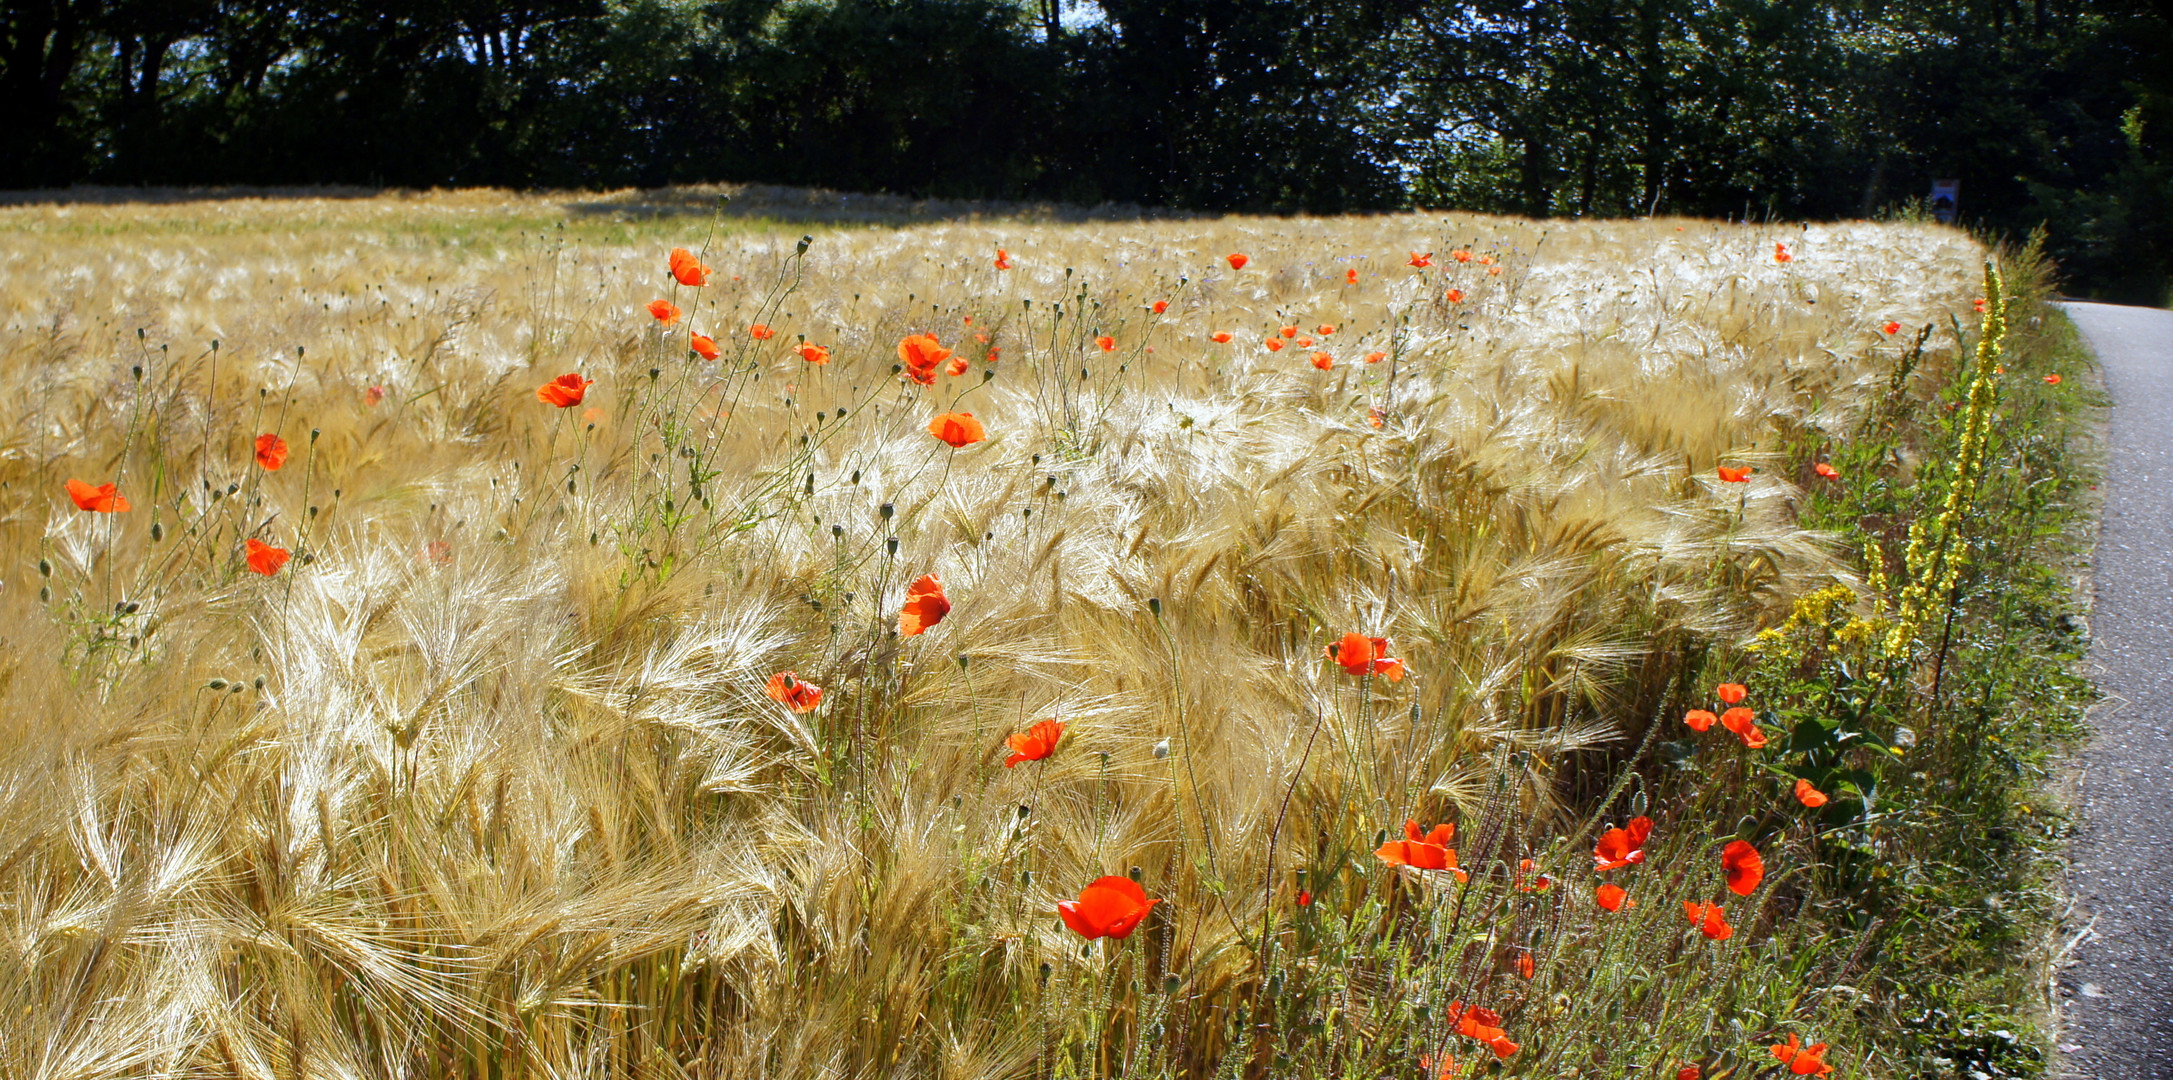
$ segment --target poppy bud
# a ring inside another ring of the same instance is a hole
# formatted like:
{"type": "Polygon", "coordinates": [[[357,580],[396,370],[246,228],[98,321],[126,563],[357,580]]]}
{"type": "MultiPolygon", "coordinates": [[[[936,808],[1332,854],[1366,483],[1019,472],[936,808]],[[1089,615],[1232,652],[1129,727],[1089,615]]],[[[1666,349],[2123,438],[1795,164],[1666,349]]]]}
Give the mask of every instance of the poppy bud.
{"type": "Polygon", "coordinates": [[[41,558],[38,565],[41,576],[49,578],[52,574],[53,570],[51,563],[47,559],[41,558]]]}
{"type": "Polygon", "coordinates": [[[39,596],[40,602],[50,602],[51,596],[50,586],[41,586],[39,596]]]}
{"type": "Polygon", "coordinates": [[[956,658],[958,664],[962,671],[967,670],[970,664],[970,654],[961,653],[956,658]]]}
{"type": "Polygon", "coordinates": [[[1421,1004],[1414,1009],[1414,1017],[1419,1023],[1424,1023],[1430,1020],[1431,1011],[1429,1006],[1421,1004]]]}
{"type": "Polygon", "coordinates": [[[834,524],[830,527],[833,538],[842,538],[844,534],[844,528],[842,525],[834,524]]]}
{"type": "Polygon", "coordinates": [[[804,235],[798,242],[796,248],[796,255],[804,255],[808,249],[812,242],[812,236],[804,235]]]}
{"type": "Polygon", "coordinates": [[[1046,983],[1051,976],[1053,970],[1050,963],[1044,961],[1039,966],[1039,978],[1041,982],[1046,983]]]}
{"type": "Polygon", "coordinates": [[[1153,756],[1158,759],[1164,759],[1168,757],[1171,751],[1171,744],[1169,739],[1165,738],[1154,744],[1153,749],[1153,756]]]}
{"type": "Polygon", "coordinates": [[[253,681],[253,687],[258,690],[262,689],[266,681],[265,676],[259,675],[253,681]]]}
{"type": "Polygon", "coordinates": [[[143,370],[141,365],[134,365],[131,370],[134,379],[140,381],[143,376],[143,370]]]}
{"type": "Polygon", "coordinates": [[[895,556],[898,549],[898,538],[893,536],[886,539],[886,553],[890,556],[895,556]]]}
{"type": "Polygon", "coordinates": [[[1147,601],[1147,605],[1150,611],[1155,617],[1159,618],[1162,613],[1162,605],[1159,597],[1150,597],[1147,601]]]}
{"type": "Polygon", "coordinates": [[[856,469],[850,475],[850,483],[856,485],[860,482],[861,476],[861,472],[856,469]]]}
{"type": "Polygon", "coordinates": [[[1020,804],[1018,808],[1018,818],[1023,821],[1029,818],[1031,814],[1031,807],[1027,804],[1020,804]]]}
{"type": "Polygon", "coordinates": [[[227,683],[225,679],[221,678],[213,678],[206,684],[209,689],[217,691],[225,689],[227,683]]]}
{"type": "Polygon", "coordinates": [[[1647,806],[1647,800],[1645,792],[1641,790],[1634,794],[1631,801],[1630,812],[1633,818],[1646,816],[1647,806]]]}
{"type": "Polygon", "coordinates": [[[889,503],[884,503],[879,506],[879,515],[884,520],[890,520],[894,514],[894,505],[889,503]]]}
{"type": "Polygon", "coordinates": [[[236,681],[229,684],[228,688],[228,692],[234,694],[240,694],[245,688],[240,681],[236,681]]]}
{"type": "Polygon", "coordinates": [[[150,537],[154,543],[163,539],[163,529],[161,523],[154,521],[151,526],[150,531],[150,537]]]}
{"type": "Polygon", "coordinates": [[[118,606],[122,614],[134,614],[140,610],[140,605],[136,602],[126,602],[118,606]]]}
{"type": "Polygon", "coordinates": [[[1143,878],[1143,871],[1141,867],[1137,866],[1131,866],[1128,871],[1128,875],[1131,880],[1135,882],[1141,882],[1143,878]]]}
{"type": "Polygon", "coordinates": [[[1179,977],[1173,974],[1165,975],[1163,983],[1163,989],[1166,994],[1174,994],[1178,992],[1182,985],[1179,977]]]}
{"type": "Polygon", "coordinates": [[[660,368],[651,368],[648,372],[649,377],[651,378],[652,382],[656,381],[660,376],[661,372],[660,368]]]}
{"type": "Polygon", "coordinates": [[[1020,875],[1020,884],[1022,888],[1031,886],[1033,879],[1033,874],[1031,870],[1023,870],[1020,875]]]}

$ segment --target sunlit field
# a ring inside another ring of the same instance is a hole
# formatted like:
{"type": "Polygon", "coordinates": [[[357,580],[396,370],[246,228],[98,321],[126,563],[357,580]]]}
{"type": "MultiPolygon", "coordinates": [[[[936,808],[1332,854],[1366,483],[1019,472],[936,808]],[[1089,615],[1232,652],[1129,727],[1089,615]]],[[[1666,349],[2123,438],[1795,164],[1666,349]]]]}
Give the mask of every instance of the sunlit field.
{"type": "Polygon", "coordinates": [[[1848,934],[1812,918],[1815,836],[1874,813],[1842,776],[1911,742],[1890,728],[1823,750],[1775,725],[1785,692],[1756,652],[1809,625],[1853,665],[1912,656],[1903,581],[1866,580],[1864,550],[1802,520],[1809,500],[1921,467],[1904,446],[1846,456],[1851,440],[1967,381],[1986,252],[1958,231],[1911,224],[1536,223],[1466,216],[1074,221],[897,205],[858,218],[822,201],[712,217],[707,197],[560,200],[470,195],[0,207],[0,1073],[12,1077],[1329,1077],[1886,1075],[1866,1047],[1819,1043],[1859,1000],[1848,934]]]}

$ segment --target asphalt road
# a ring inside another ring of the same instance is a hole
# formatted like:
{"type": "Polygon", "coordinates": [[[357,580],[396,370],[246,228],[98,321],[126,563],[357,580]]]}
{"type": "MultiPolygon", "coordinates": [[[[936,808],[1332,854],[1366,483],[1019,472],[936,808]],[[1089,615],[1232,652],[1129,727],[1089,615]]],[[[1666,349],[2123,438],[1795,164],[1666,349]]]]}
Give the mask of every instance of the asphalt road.
{"type": "Polygon", "coordinates": [[[2173,1077],[2173,496],[2173,311],[2074,302],[2066,309],[2100,360],[2112,404],[2107,438],[2103,525],[2094,559],[2095,596],[2090,657],[2106,700],[2090,714],[2094,734],[2083,756],[2080,817],[2068,880],[2077,904],[2070,924],[2084,933],[2058,979],[2065,1025],[2059,1040],[2064,1056],[2062,1075],[2083,1080],[2155,1080],[2173,1077]]]}

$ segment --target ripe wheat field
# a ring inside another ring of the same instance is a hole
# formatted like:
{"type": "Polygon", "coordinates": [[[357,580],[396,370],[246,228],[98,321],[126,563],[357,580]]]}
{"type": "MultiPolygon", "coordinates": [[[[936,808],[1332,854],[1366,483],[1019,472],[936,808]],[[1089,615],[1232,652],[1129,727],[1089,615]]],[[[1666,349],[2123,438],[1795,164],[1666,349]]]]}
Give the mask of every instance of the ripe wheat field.
{"type": "MultiPolygon", "coordinates": [[[[1685,711],[1736,706],[1744,644],[1810,603],[1876,616],[1857,553],[1796,521],[1822,455],[1883,403],[1918,326],[1970,320],[1984,250],[1958,232],[1914,224],[1535,223],[1460,215],[1142,220],[939,214],[906,223],[644,213],[572,215],[542,196],[449,194],[0,207],[0,862],[0,1074],[26,1078],[874,1077],[1663,1075],[1688,1067],[1873,1075],[1859,1051],[1812,1049],[1835,1009],[1793,917],[1811,826],[1744,720],[1687,732],[1685,711]],[[1695,748],[1663,787],[1627,764],[1657,735],[1695,748]]],[[[1954,339],[1933,335],[1919,359],[1933,386],[1965,361],[1954,339]]]]}

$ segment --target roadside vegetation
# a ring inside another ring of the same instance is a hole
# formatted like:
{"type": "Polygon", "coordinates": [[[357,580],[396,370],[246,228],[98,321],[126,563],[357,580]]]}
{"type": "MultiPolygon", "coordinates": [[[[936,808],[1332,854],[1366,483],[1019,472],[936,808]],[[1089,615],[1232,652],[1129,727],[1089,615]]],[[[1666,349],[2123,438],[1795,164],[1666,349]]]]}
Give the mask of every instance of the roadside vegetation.
{"type": "Polygon", "coordinates": [[[631,212],[565,219],[547,199],[468,194],[0,209],[0,492],[0,944],[0,1073],[28,1077],[1483,1076],[2023,1076],[2043,1072],[2049,867],[2061,827],[2047,772],[2087,700],[2069,584],[2090,381],[2034,249],[1994,256],[1959,232],[1917,222],[1757,228],[1678,219],[1568,224],[1457,216],[1068,222],[949,213],[886,229],[631,212]]]}

